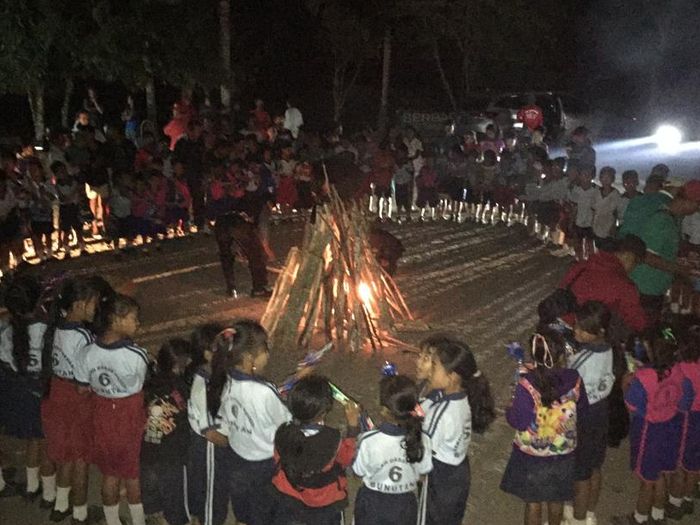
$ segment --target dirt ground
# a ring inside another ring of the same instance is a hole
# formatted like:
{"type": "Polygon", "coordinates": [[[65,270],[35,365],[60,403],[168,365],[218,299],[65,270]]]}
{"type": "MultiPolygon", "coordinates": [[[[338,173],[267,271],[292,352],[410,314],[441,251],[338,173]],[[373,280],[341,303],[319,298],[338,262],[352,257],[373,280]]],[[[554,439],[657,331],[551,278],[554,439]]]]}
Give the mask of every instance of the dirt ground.
{"type": "MultiPolygon", "coordinates": [[[[470,448],[472,471],[472,488],[464,524],[508,525],[522,523],[522,503],[500,491],[499,482],[508,459],[513,432],[501,414],[509,401],[514,365],[506,356],[505,345],[512,341],[526,341],[533,327],[536,306],[563,274],[570,260],[555,259],[538,243],[528,238],[520,227],[490,226],[438,222],[387,227],[405,243],[406,251],[400,265],[397,281],[416,317],[426,322],[435,331],[448,331],[463,337],[476,353],[479,365],[490,380],[500,411],[499,417],[486,434],[475,437],[470,448]]],[[[225,297],[213,237],[200,236],[174,240],[149,257],[127,256],[117,261],[112,253],[106,253],[48,267],[46,271],[71,270],[81,272],[98,271],[123,290],[134,295],[142,303],[143,321],[139,342],[154,353],[165,338],[188,335],[195,325],[207,320],[240,317],[259,318],[264,310],[264,302],[243,296],[236,300],[225,297]]],[[[362,402],[377,419],[380,367],[385,359],[396,362],[401,373],[413,374],[412,357],[393,348],[374,354],[331,354],[319,367],[320,372],[329,376],[344,390],[362,402]]],[[[610,516],[632,510],[637,486],[628,470],[628,448],[624,445],[619,449],[610,451],[604,470],[604,489],[599,508],[599,523],[608,523],[610,516]]],[[[0,525],[37,525],[48,523],[46,512],[17,498],[0,500],[0,525]]],[[[281,257],[292,243],[300,241],[303,224],[285,223],[273,227],[273,245],[281,257]]],[[[281,380],[300,356],[299,352],[274,351],[268,375],[272,380],[281,380]]],[[[3,439],[2,448],[16,465],[22,465],[21,446],[3,439]]],[[[402,333],[399,338],[416,345],[427,333],[402,333]]],[[[246,270],[238,264],[242,292],[249,291],[250,281],[246,270]]],[[[98,474],[91,482],[91,503],[99,504],[98,474]]],[[[340,413],[334,413],[331,419],[340,422],[340,413]]],[[[122,515],[126,524],[128,513],[124,507],[122,515]]]]}

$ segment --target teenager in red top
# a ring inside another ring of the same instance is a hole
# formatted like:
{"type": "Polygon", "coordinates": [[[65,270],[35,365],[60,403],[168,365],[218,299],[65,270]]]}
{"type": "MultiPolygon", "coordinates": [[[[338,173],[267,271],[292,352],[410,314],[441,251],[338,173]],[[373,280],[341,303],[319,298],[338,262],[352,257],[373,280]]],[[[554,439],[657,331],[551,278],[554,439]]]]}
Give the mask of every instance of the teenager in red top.
{"type": "Polygon", "coordinates": [[[345,471],[352,463],[356,447],[356,437],[359,432],[359,407],[352,401],[345,406],[348,433],[344,439],[338,430],[325,426],[324,419],[332,407],[333,397],[328,380],[321,376],[309,376],[300,380],[290,392],[287,404],[293,416],[292,422],[283,424],[276,432],[274,457],[276,464],[276,471],[272,481],[276,491],[273,525],[290,525],[294,523],[311,523],[338,524],[342,523],[343,510],[347,505],[348,492],[345,471]]]}

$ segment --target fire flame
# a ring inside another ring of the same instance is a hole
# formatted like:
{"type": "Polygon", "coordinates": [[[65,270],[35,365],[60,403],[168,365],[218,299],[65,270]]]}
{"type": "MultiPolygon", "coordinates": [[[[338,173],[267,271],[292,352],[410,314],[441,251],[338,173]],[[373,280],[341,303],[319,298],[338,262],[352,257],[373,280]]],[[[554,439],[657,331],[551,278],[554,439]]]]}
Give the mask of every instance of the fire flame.
{"type": "Polygon", "coordinates": [[[358,286],[358,295],[361,300],[367,307],[371,307],[372,295],[371,289],[368,284],[364,282],[360,282],[358,286]]]}

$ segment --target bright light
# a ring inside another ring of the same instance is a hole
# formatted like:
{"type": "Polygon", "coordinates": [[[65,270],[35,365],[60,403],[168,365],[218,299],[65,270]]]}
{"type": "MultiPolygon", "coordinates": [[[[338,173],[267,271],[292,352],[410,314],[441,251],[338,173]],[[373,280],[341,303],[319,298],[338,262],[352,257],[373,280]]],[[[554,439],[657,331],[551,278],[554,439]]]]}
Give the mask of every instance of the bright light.
{"type": "Polygon", "coordinates": [[[371,290],[368,284],[362,281],[358,286],[358,295],[363,303],[367,306],[371,304],[372,295],[371,290]]]}
{"type": "Polygon", "coordinates": [[[514,129],[523,129],[524,125],[523,122],[515,122],[513,125],[514,129]]]}
{"type": "Polygon", "coordinates": [[[654,139],[659,148],[663,150],[674,150],[680,145],[683,139],[682,132],[677,127],[670,125],[662,125],[657,130],[654,136],[654,139]]]}

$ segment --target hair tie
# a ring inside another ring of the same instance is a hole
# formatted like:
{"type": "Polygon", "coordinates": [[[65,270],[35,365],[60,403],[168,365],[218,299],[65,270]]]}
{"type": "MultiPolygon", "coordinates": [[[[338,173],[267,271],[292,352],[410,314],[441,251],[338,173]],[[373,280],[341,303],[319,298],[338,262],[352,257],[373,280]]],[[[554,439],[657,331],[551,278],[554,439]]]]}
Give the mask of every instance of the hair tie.
{"type": "Polygon", "coordinates": [[[482,376],[482,374],[481,370],[477,370],[476,372],[472,374],[473,379],[474,378],[477,378],[482,376]]]}
{"type": "MultiPolygon", "coordinates": [[[[226,351],[230,353],[233,349],[234,338],[237,332],[235,328],[224,328],[217,336],[217,338],[222,338],[228,342],[228,346],[226,351]]],[[[217,346],[213,344],[213,349],[214,353],[217,349],[217,346]]]]}
{"type": "Polygon", "coordinates": [[[664,340],[668,342],[677,343],[676,337],[675,336],[671,328],[667,327],[661,331],[661,334],[664,340]]]}
{"type": "Polygon", "coordinates": [[[418,402],[410,413],[410,417],[415,417],[424,418],[425,414],[421,406],[418,402]]]}
{"type": "Polygon", "coordinates": [[[532,352],[534,356],[534,350],[539,340],[542,343],[544,352],[542,363],[546,368],[553,368],[554,362],[550,349],[545,337],[538,333],[534,335],[532,341],[532,352]]]}

